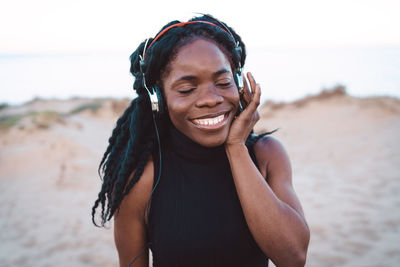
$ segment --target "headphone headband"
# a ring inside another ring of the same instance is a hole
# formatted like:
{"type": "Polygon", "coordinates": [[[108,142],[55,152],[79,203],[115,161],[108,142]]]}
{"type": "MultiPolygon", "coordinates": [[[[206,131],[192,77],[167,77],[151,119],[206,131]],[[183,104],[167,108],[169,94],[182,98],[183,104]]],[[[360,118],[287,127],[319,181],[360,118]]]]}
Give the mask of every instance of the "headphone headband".
{"type": "Polygon", "coordinates": [[[158,34],[155,37],[148,46],[149,39],[146,39],[142,55],[139,55],[140,60],[139,63],[141,72],[143,76],[143,85],[146,90],[148,94],[150,99],[153,112],[158,113],[162,113],[163,107],[161,98],[161,94],[159,90],[156,86],[151,87],[151,90],[147,87],[146,82],[144,69],[145,65],[145,59],[146,51],[163,35],[171,29],[178,27],[182,27],[189,24],[202,23],[214,26],[222,30],[230,35],[235,44],[235,50],[239,56],[239,64],[238,68],[235,72],[234,76],[239,92],[243,90],[244,85],[242,75],[242,69],[240,59],[242,53],[242,49],[239,42],[235,38],[227,26],[223,23],[209,15],[204,15],[217,21],[221,26],[214,23],[208,21],[198,20],[185,22],[181,22],[171,25],[167,27],[158,34]]]}
{"type": "Polygon", "coordinates": [[[171,29],[174,28],[178,27],[182,27],[189,24],[202,23],[211,25],[219,28],[223,30],[233,36],[230,32],[223,28],[222,28],[215,24],[211,22],[199,20],[198,21],[194,21],[182,22],[171,25],[166,28],[159,33],[152,41],[146,49],[147,41],[144,48],[142,58],[145,59],[145,53],[159,38],[171,29]]]}

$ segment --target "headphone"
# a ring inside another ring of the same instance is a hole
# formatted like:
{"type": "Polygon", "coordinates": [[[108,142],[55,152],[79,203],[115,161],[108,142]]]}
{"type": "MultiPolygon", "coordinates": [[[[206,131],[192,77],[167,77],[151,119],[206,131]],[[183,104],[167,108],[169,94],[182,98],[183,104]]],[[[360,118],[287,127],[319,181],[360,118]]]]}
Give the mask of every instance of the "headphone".
{"type": "MultiPolygon", "coordinates": [[[[160,32],[152,41],[147,48],[149,37],[146,41],[144,46],[142,55],[139,55],[140,60],[139,62],[140,66],[140,70],[143,76],[143,85],[147,92],[149,96],[153,113],[158,114],[162,114],[165,109],[162,99],[161,90],[157,85],[153,85],[150,90],[147,86],[144,72],[145,66],[145,58],[146,52],[160,37],[173,28],[182,27],[190,24],[194,24],[201,23],[211,25],[219,28],[228,33],[232,38],[235,44],[235,51],[239,59],[239,65],[238,69],[234,72],[234,80],[240,94],[243,94],[244,84],[242,74],[242,69],[240,61],[242,54],[242,48],[240,45],[239,41],[236,40],[234,36],[225,24],[213,17],[209,15],[204,15],[209,17],[218,22],[221,26],[208,21],[204,21],[200,20],[196,21],[181,22],[169,26],[160,32]]],[[[240,108],[241,110],[242,108],[239,102],[240,108]]]]}

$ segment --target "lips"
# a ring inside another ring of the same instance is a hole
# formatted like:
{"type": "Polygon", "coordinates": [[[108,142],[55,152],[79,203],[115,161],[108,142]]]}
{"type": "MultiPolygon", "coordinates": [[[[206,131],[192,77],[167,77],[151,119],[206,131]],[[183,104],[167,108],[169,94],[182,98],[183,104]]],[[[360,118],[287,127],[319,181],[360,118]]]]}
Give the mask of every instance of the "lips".
{"type": "Polygon", "coordinates": [[[211,129],[217,128],[225,124],[227,120],[229,113],[230,112],[228,112],[215,116],[208,116],[204,118],[201,118],[193,119],[190,121],[198,127],[203,128],[213,128],[211,129]]]}

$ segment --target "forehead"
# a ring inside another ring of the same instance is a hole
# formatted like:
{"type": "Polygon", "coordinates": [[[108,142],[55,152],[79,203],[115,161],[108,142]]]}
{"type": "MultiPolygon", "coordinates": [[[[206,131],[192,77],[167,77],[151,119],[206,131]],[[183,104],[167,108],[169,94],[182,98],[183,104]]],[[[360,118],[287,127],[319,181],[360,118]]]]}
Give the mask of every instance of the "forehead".
{"type": "Polygon", "coordinates": [[[183,72],[185,73],[190,72],[214,72],[219,70],[223,68],[226,68],[230,70],[231,66],[230,62],[224,52],[213,42],[209,40],[203,39],[196,39],[185,45],[178,50],[176,55],[173,60],[169,64],[169,74],[175,74],[183,72]]]}

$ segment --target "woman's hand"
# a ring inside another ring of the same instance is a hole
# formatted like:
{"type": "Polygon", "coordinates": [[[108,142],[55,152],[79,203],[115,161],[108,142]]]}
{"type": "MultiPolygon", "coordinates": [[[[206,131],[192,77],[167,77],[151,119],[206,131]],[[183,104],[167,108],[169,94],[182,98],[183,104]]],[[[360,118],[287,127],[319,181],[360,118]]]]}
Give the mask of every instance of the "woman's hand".
{"type": "Polygon", "coordinates": [[[250,72],[248,72],[247,77],[250,83],[251,91],[250,90],[247,82],[244,76],[244,92],[240,96],[244,110],[235,119],[232,123],[230,129],[225,145],[227,147],[238,145],[244,145],[246,140],[254,126],[259,119],[259,115],[257,109],[260,103],[260,98],[261,92],[260,85],[256,83],[254,78],[250,72]]]}

